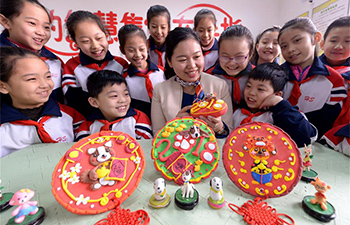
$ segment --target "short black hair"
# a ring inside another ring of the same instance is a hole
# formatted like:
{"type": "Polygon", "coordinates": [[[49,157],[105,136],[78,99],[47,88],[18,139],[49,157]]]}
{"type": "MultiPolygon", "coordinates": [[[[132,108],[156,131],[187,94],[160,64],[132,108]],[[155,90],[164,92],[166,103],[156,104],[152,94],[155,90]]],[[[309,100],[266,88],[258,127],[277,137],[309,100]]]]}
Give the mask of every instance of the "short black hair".
{"type": "Polygon", "coordinates": [[[325,41],[328,36],[330,31],[335,28],[342,27],[350,27],[350,16],[344,16],[339,18],[334,21],[328,26],[324,35],[324,39],[325,41]]]}
{"type": "Polygon", "coordinates": [[[102,92],[104,87],[108,85],[112,85],[117,84],[119,85],[123,83],[127,86],[126,80],[125,79],[122,75],[115,71],[107,70],[99,70],[101,71],[96,71],[89,75],[88,79],[87,80],[87,87],[90,98],[91,97],[97,98],[98,95],[102,92]]]}
{"type": "Polygon", "coordinates": [[[268,80],[270,81],[275,93],[283,90],[284,87],[287,81],[288,73],[288,71],[282,67],[275,63],[266,63],[258,65],[250,72],[249,77],[255,80],[258,80],[263,81],[268,80]]]}

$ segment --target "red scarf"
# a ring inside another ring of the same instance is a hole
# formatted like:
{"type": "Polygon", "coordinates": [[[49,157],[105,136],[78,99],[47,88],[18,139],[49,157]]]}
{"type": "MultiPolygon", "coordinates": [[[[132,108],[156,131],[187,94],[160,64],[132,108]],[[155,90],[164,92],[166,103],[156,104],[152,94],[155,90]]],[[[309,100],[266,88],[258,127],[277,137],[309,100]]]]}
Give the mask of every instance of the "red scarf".
{"type": "Polygon", "coordinates": [[[255,113],[251,113],[249,110],[242,108],[241,107],[241,111],[244,115],[248,116],[242,120],[240,124],[241,125],[248,123],[250,123],[254,117],[256,117],[263,114],[264,113],[265,113],[264,111],[260,111],[255,113]]]}
{"type": "Polygon", "coordinates": [[[43,143],[57,143],[57,141],[53,140],[51,137],[47,132],[44,127],[44,122],[46,122],[49,118],[50,120],[50,116],[43,116],[39,122],[31,120],[22,120],[10,122],[10,123],[19,125],[32,126],[36,126],[39,136],[43,143]]]}
{"type": "Polygon", "coordinates": [[[162,67],[164,67],[163,63],[162,56],[163,53],[160,51],[156,49],[154,51],[157,53],[158,57],[158,65],[162,67]]]}
{"type": "Polygon", "coordinates": [[[233,83],[233,102],[236,103],[240,103],[241,101],[241,93],[240,86],[238,81],[241,76],[237,77],[230,76],[226,75],[222,75],[226,78],[232,81],[233,83]]]}
{"type": "Polygon", "coordinates": [[[145,84],[148,94],[151,100],[153,97],[153,85],[149,77],[149,74],[153,72],[151,71],[149,71],[149,72],[145,74],[140,72],[135,73],[136,76],[143,77],[145,78],[145,84]]]}

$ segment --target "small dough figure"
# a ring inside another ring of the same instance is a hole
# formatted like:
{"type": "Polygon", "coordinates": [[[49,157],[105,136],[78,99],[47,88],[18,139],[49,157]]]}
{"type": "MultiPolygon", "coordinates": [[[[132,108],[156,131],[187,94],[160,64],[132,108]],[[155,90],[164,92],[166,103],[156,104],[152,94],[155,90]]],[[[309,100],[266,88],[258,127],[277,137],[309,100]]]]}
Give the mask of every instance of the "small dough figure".
{"type": "Polygon", "coordinates": [[[177,206],[183,209],[188,210],[192,210],[198,203],[199,198],[199,194],[192,183],[190,183],[190,180],[192,176],[193,175],[191,170],[186,170],[182,175],[183,184],[182,187],[177,190],[175,194],[175,202],[177,206]]]}
{"type": "Polygon", "coordinates": [[[313,155],[312,154],[312,149],[311,145],[309,146],[304,145],[304,152],[303,167],[303,171],[310,171],[310,167],[313,165],[311,164],[313,155]]]}
{"type": "Polygon", "coordinates": [[[223,183],[221,179],[217,177],[215,177],[210,180],[210,193],[208,198],[208,202],[209,206],[215,209],[220,209],[225,206],[225,200],[223,195],[223,191],[222,186],[223,188],[223,183]]]}
{"type": "Polygon", "coordinates": [[[11,199],[9,204],[13,206],[18,204],[18,207],[12,212],[12,216],[15,216],[9,220],[8,224],[39,224],[44,220],[45,212],[43,208],[37,206],[38,201],[30,201],[30,199],[35,195],[34,191],[27,189],[20,189],[22,190],[16,192],[11,199]]]}
{"type": "Polygon", "coordinates": [[[327,200],[326,202],[326,197],[324,194],[327,190],[331,189],[331,186],[327,185],[324,181],[320,180],[317,176],[316,180],[311,182],[311,183],[315,188],[317,191],[315,194],[315,199],[311,199],[310,202],[312,204],[319,204],[320,206],[323,210],[327,210],[327,204],[326,206],[327,200]]]}
{"type": "Polygon", "coordinates": [[[168,206],[171,200],[171,199],[169,195],[166,191],[166,182],[163,178],[159,178],[154,181],[153,188],[155,192],[150,198],[149,201],[149,205],[154,208],[162,208],[168,206]]]}
{"type": "Polygon", "coordinates": [[[323,194],[328,190],[332,188],[328,185],[318,177],[316,177],[315,181],[311,181],[311,183],[315,188],[317,191],[314,196],[308,195],[310,196],[305,196],[302,202],[302,206],[305,212],[311,216],[323,222],[328,222],[332,220],[336,217],[335,210],[335,209],[332,204],[331,204],[326,200],[326,196],[323,194]]]}
{"type": "Polygon", "coordinates": [[[313,146],[309,145],[310,146],[304,145],[304,150],[303,167],[303,171],[302,175],[301,180],[308,182],[308,183],[315,180],[315,179],[318,175],[318,174],[315,170],[311,169],[310,169],[312,165],[311,163],[313,158],[312,151],[312,147],[313,146]]]}

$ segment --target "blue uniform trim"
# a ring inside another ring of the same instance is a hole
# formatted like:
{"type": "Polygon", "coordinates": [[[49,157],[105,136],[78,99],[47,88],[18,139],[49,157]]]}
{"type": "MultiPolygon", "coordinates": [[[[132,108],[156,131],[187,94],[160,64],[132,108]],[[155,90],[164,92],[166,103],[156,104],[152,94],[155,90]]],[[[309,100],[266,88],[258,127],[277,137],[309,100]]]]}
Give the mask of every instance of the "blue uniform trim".
{"type": "Polygon", "coordinates": [[[150,50],[154,51],[155,50],[162,51],[160,52],[165,52],[165,44],[159,49],[156,45],[154,40],[151,35],[149,38],[149,44],[150,50]]]}
{"type": "MultiPolygon", "coordinates": [[[[326,57],[323,53],[319,58],[323,63],[331,67],[334,67],[332,66],[329,64],[328,65],[326,57]]],[[[342,77],[345,79],[350,80],[350,71],[348,71],[344,73],[341,73],[342,77]]],[[[339,66],[350,67],[350,57],[349,57],[344,64],[343,64],[339,66]]]]}
{"type": "MultiPolygon", "coordinates": [[[[318,75],[329,76],[330,76],[330,73],[328,69],[321,60],[317,57],[315,57],[314,62],[311,67],[306,77],[304,78],[306,79],[316,74],[318,75]]],[[[289,73],[288,81],[292,81],[294,80],[297,81],[297,79],[294,74],[291,68],[292,64],[288,63],[290,62],[286,62],[281,65],[281,66],[287,69],[289,73]]]]}
{"type": "MultiPolygon", "coordinates": [[[[2,32],[0,36],[0,46],[2,47],[6,46],[15,47],[19,47],[11,42],[8,38],[8,37],[5,32],[2,32]]],[[[40,57],[44,57],[52,59],[58,59],[58,57],[50,51],[49,51],[44,45],[40,51],[39,50],[39,55],[40,57]]]]}
{"type": "MultiPolygon", "coordinates": [[[[0,120],[1,124],[8,122],[16,121],[21,120],[30,120],[28,117],[21,113],[13,107],[4,102],[1,107],[0,114],[0,120]]],[[[53,116],[61,117],[62,115],[59,105],[57,102],[50,98],[49,99],[46,103],[45,103],[43,111],[40,113],[40,117],[48,115],[53,116]]]]}
{"type": "Polygon", "coordinates": [[[110,52],[109,50],[108,50],[104,59],[99,61],[92,58],[86,55],[86,54],[81,51],[79,53],[79,57],[81,65],[84,66],[91,64],[96,64],[100,65],[106,61],[109,61],[114,59],[114,57],[110,52]]]}
{"type": "MultiPolygon", "coordinates": [[[[140,73],[141,73],[140,71],[131,64],[129,64],[129,66],[127,70],[127,74],[131,77],[135,76],[135,74],[140,73]]],[[[146,60],[148,64],[148,69],[147,73],[149,73],[151,71],[158,71],[159,69],[156,65],[149,60],[148,59],[146,60]]]]}
{"type": "Polygon", "coordinates": [[[341,136],[345,137],[350,138],[350,124],[349,124],[345,126],[344,126],[337,131],[334,135],[335,136],[341,136]]]}

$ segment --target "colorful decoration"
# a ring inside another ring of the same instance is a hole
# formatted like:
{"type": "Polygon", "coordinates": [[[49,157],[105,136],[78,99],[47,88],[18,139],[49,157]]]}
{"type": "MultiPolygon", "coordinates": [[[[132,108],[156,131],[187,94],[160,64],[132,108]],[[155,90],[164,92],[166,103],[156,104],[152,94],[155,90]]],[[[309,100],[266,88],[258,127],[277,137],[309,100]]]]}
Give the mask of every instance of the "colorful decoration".
{"type": "Polygon", "coordinates": [[[335,213],[335,209],[326,199],[326,197],[324,193],[332,187],[328,185],[324,181],[320,180],[318,176],[315,180],[316,181],[311,181],[311,183],[315,188],[317,192],[316,192],[314,196],[305,196],[302,202],[302,206],[305,212],[311,216],[323,222],[328,222],[336,217],[335,213]]]}
{"type": "Polygon", "coordinates": [[[95,214],[104,212],[112,209],[120,205],[126,198],[130,196],[137,187],[142,177],[145,166],[145,162],[143,150],[137,141],[126,133],[110,131],[103,131],[89,136],[81,140],[72,146],[58,163],[53,174],[52,187],[52,191],[57,201],[65,207],[68,211],[79,214],[95,214]]]}
{"type": "Polygon", "coordinates": [[[44,219],[45,215],[45,211],[44,208],[40,207],[37,206],[38,202],[36,201],[30,201],[31,197],[32,199],[35,194],[34,191],[27,189],[20,189],[22,190],[16,192],[11,199],[9,204],[13,206],[18,204],[18,206],[12,213],[13,218],[11,218],[7,224],[41,224],[44,219]]]}
{"type": "Polygon", "coordinates": [[[191,210],[198,204],[199,198],[199,194],[195,187],[190,181],[190,180],[193,175],[190,170],[186,170],[182,175],[182,179],[184,182],[181,188],[179,188],[176,192],[174,197],[175,199],[175,204],[180,208],[187,210],[191,210]]]}
{"type": "Polygon", "coordinates": [[[301,155],[294,141],[283,131],[279,128],[267,123],[263,123],[253,122],[239,127],[230,133],[223,147],[223,163],[226,171],[230,179],[243,191],[254,196],[269,197],[277,197],[285,195],[291,191],[300,179],[302,171],[301,160],[301,155]]]}
{"type": "Polygon", "coordinates": [[[293,219],[289,216],[285,214],[277,213],[276,209],[275,209],[270,206],[259,197],[256,197],[253,202],[250,200],[245,203],[240,207],[231,203],[228,204],[229,208],[231,209],[238,214],[244,216],[244,221],[248,223],[253,225],[258,224],[288,224],[293,225],[295,224],[293,219]],[[281,217],[284,217],[288,220],[282,219],[283,218],[281,217]]]}
{"type": "Polygon", "coordinates": [[[215,209],[220,209],[224,207],[226,203],[226,202],[223,196],[223,192],[222,187],[223,187],[223,183],[221,179],[217,177],[215,177],[210,180],[210,191],[208,199],[208,202],[209,206],[215,209]]]}
{"type": "Polygon", "coordinates": [[[166,191],[166,182],[163,178],[159,178],[157,179],[156,179],[153,185],[153,188],[155,192],[150,198],[149,201],[149,205],[154,208],[161,208],[165,207],[169,205],[171,199],[169,195],[166,191]]]}
{"type": "Polygon", "coordinates": [[[193,175],[190,182],[195,183],[200,182],[202,178],[207,178],[217,167],[219,159],[219,146],[213,131],[204,121],[187,117],[182,118],[177,118],[168,122],[156,135],[153,141],[152,157],[154,160],[154,164],[156,169],[161,172],[164,177],[169,180],[174,180],[177,184],[182,185],[183,181],[181,178],[182,174],[187,170],[192,171],[193,175]]]}
{"type": "Polygon", "coordinates": [[[201,116],[206,117],[210,116],[217,117],[224,115],[227,112],[228,108],[226,103],[222,100],[217,98],[215,94],[208,94],[204,99],[197,102],[193,104],[192,108],[190,109],[190,113],[194,118],[198,118],[201,116]]]}
{"type": "Polygon", "coordinates": [[[134,212],[130,212],[130,209],[122,209],[118,206],[117,208],[111,211],[108,215],[106,219],[103,219],[94,224],[97,225],[124,225],[128,224],[139,225],[148,225],[150,222],[150,218],[147,212],[143,210],[138,210],[134,212]]]}
{"type": "Polygon", "coordinates": [[[312,146],[310,145],[308,146],[304,145],[304,150],[303,167],[303,171],[302,175],[301,180],[308,182],[314,181],[318,174],[317,172],[311,169],[312,164],[311,164],[313,156],[312,153],[312,146]]]}

